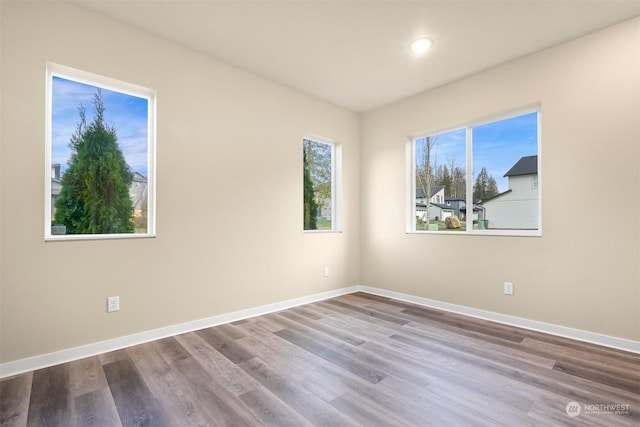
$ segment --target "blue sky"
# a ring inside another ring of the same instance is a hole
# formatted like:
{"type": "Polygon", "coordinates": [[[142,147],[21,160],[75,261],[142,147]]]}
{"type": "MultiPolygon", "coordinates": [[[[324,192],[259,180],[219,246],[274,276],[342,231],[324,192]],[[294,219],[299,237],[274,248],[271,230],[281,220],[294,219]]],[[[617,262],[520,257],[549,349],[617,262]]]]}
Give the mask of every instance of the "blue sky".
{"type": "MultiPolygon", "coordinates": [[[[105,122],[115,128],[118,140],[118,144],[132,172],[137,172],[147,177],[148,145],[148,100],[146,99],[102,88],[105,122]]],[[[87,123],[91,123],[95,115],[94,108],[91,102],[97,87],[65,79],[57,76],[53,76],[52,87],[52,118],[51,141],[51,160],[52,164],[60,163],[62,173],[67,169],[71,151],[68,146],[71,136],[76,130],[79,119],[78,107],[81,103],[86,109],[87,123]]]]}
{"type": "MultiPolygon", "coordinates": [[[[521,157],[538,154],[537,119],[537,113],[531,113],[520,116],[483,125],[473,127],[473,149],[474,179],[483,166],[496,181],[500,192],[508,190],[507,179],[504,175],[521,157]]],[[[443,164],[448,164],[450,159],[454,158],[460,167],[465,168],[466,162],[466,136],[465,129],[459,129],[439,134],[431,152],[432,163],[443,164]]],[[[416,153],[419,153],[419,144],[416,148],[416,153]]]]}

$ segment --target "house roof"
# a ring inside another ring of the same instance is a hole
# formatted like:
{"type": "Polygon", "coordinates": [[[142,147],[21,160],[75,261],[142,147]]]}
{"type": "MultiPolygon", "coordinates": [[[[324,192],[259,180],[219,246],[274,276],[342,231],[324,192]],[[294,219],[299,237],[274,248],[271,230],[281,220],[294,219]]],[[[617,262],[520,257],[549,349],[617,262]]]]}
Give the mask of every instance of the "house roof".
{"type": "MultiPolygon", "coordinates": [[[[446,210],[451,210],[451,207],[449,206],[443,205],[445,204],[429,203],[430,207],[435,207],[446,210]]],[[[424,203],[416,203],[416,207],[426,208],[426,204],[424,203]]]]}
{"type": "Polygon", "coordinates": [[[145,183],[147,182],[147,178],[138,172],[134,172],[133,175],[133,181],[136,182],[141,182],[145,183]]]}
{"type": "MultiPolygon", "coordinates": [[[[473,212],[478,212],[482,210],[482,208],[475,205],[473,207],[473,212]]],[[[467,207],[465,206],[466,207],[461,207],[460,210],[462,212],[467,212],[467,207]]]]}
{"type": "Polygon", "coordinates": [[[509,189],[505,191],[496,195],[485,200],[483,200],[479,203],[483,204],[498,198],[513,191],[512,189],[509,189]]]}
{"type": "Polygon", "coordinates": [[[537,170],[538,156],[536,155],[522,157],[511,169],[505,173],[504,177],[517,176],[522,175],[537,174],[537,170]]]}
{"type": "MultiPolygon", "coordinates": [[[[421,188],[416,188],[416,198],[425,198],[425,196],[426,192],[424,187],[419,187],[421,188]]],[[[431,194],[429,198],[434,197],[432,196],[436,194],[445,188],[443,187],[445,186],[433,186],[431,189],[431,194]]]]}

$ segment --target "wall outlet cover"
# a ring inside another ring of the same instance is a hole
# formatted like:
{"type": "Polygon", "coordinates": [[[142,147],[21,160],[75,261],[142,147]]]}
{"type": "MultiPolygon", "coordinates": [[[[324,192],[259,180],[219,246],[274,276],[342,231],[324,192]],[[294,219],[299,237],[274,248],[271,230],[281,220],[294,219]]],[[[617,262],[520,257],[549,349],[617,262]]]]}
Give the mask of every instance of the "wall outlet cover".
{"type": "Polygon", "coordinates": [[[112,297],[108,297],[107,306],[107,311],[110,312],[115,312],[120,310],[119,297],[120,296],[114,296],[112,297]]]}

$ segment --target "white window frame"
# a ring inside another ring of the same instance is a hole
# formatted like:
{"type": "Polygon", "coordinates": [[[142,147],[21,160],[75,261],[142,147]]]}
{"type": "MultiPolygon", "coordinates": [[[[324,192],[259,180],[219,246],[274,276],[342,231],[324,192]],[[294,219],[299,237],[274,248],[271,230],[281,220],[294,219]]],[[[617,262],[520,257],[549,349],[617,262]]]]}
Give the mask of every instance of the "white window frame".
{"type": "Polygon", "coordinates": [[[143,238],[153,238],[156,234],[156,199],[155,195],[156,185],[156,174],[155,170],[156,158],[156,94],[154,90],[96,74],[53,63],[46,63],[46,106],[45,129],[45,187],[44,236],[45,241],[60,241],[143,238]],[[148,103],[147,118],[147,208],[147,233],[84,234],[72,234],[56,235],[52,234],[51,184],[52,174],[52,103],[53,77],[58,77],[80,83],[141,98],[147,99],[148,103]]]}
{"type": "Polygon", "coordinates": [[[332,226],[331,229],[325,229],[307,230],[302,227],[304,233],[342,233],[342,144],[327,138],[316,136],[304,136],[302,139],[304,151],[304,141],[306,140],[322,144],[329,145],[331,149],[331,222],[332,226]]]}
{"type": "Polygon", "coordinates": [[[406,232],[413,234],[432,234],[452,236],[466,235],[540,237],[542,236],[542,196],[541,127],[541,104],[536,104],[506,113],[495,115],[479,120],[467,122],[460,125],[437,129],[408,136],[406,144],[406,162],[407,166],[406,181],[406,232]],[[534,230],[519,230],[473,229],[472,225],[464,231],[452,232],[421,230],[416,230],[416,183],[416,140],[432,135],[465,129],[466,135],[466,194],[465,205],[473,210],[473,128],[484,125],[513,118],[537,112],[537,149],[538,163],[537,168],[538,172],[537,201],[537,220],[538,228],[534,230]]]}

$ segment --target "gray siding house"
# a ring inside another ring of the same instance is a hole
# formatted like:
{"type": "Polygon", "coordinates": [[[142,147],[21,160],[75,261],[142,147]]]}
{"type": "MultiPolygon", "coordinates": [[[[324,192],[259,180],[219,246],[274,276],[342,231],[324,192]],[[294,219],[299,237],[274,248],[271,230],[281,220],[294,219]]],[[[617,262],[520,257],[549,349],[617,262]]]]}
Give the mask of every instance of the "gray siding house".
{"type": "Polygon", "coordinates": [[[489,229],[509,229],[532,230],[538,229],[538,155],[522,157],[504,176],[508,178],[508,190],[490,199],[483,201],[484,215],[489,229]]]}

